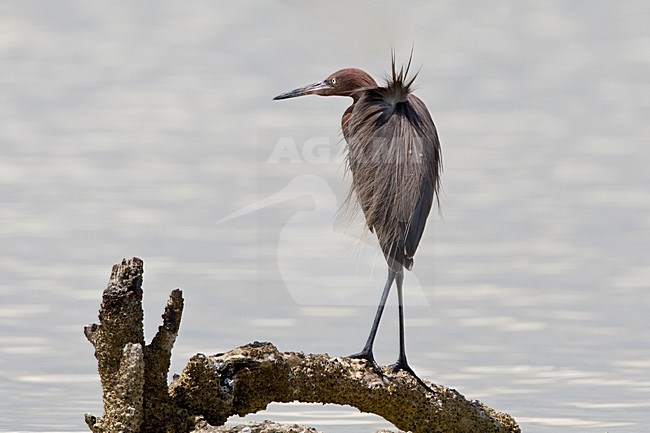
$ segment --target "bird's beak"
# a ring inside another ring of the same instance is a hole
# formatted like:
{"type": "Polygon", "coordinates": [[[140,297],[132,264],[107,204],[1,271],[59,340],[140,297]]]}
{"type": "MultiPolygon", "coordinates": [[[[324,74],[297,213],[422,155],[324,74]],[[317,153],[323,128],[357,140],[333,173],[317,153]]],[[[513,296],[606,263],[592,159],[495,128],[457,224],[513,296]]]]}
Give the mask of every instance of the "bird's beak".
{"type": "Polygon", "coordinates": [[[279,100],[297,97],[312,94],[321,94],[322,91],[330,88],[333,86],[327,81],[323,81],[312,84],[283,93],[273,98],[273,100],[279,100]]]}

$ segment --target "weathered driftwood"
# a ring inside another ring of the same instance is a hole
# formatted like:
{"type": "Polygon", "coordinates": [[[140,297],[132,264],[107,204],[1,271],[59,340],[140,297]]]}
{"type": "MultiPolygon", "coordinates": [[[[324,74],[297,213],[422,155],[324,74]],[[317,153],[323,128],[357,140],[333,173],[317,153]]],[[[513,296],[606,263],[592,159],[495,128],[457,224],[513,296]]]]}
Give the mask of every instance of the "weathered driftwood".
{"type": "MultiPolygon", "coordinates": [[[[94,433],[139,432],[174,432],[205,431],[210,425],[221,426],[231,415],[243,415],[265,409],[270,402],[313,402],[351,405],[362,411],[374,413],[385,418],[399,428],[414,432],[472,432],[520,432],[519,427],[509,415],[497,412],[476,401],[469,401],[456,391],[429,383],[429,390],[407,373],[393,373],[385,367],[380,374],[367,361],[292,352],[281,352],[270,343],[252,343],[223,354],[208,356],[199,353],[191,359],[180,376],[168,388],[167,381],[172,347],[179,330],[183,306],[182,292],[177,289],[172,292],[163,315],[163,324],[150,344],[144,345],[142,299],[143,262],[134,257],[114,266],[108,286],[104,292],[99,317],[100,323],[87,326],[84,333],[94,347],[104,395],[104,415],[101,419],[87,413],[86,422],[94,433]]],[[[209,430],[215,432],[306,432],[314,430],[295,426],[276,427],[272,422],[238,427],[224,426],[209,430]]]]}
{"type": "Polygon", "coordinates": [[[477,401],[469,401],[454,390],[430,383],[431,393],[407,372],[393,373],[387,368],[383,368],[383,374],[378,374],[367,361],[347,358],[331,358],[327,355],[280,352],[270,343],[256,342],[215,356],[196,355],[190,360],[183,373],[170,387],[174,402],[193,413],[202,414],[208,422],[214,425],[222,425],[232,414],[241,416],[264,409],[270,402],[293,402],[330,403],[353,406],[364,412],[377,414],[401,429],[415,433],[448,432],[516,432],[520,429],[509,415],[496,412],[477,401]]]}

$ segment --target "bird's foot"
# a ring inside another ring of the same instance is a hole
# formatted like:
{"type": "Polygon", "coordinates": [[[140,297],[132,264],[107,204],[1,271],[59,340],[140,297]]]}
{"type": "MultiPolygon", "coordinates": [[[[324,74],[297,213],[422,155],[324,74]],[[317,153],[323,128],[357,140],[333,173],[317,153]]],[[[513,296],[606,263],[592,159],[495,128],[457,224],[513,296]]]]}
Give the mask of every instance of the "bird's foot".
{"type": "Polygon", "coordinates": [[[375,365],[376,365],[376,361],[375,361],[373,352],[374,351],[365,349],[360,352],[347,356],[346,358],[357,359],[362,359],[366,360],[375,365]]]}
{"type": "Polygon", "coordinates": [[[436,392],[432,388],[421,379],[408,364],[406,358],[400,357],[395,363],[390,365],[389,368],[392,373],[397,373],[403,371],[407,373],[415,379],[418,383],[432,393],[436,392]]]}
{"type": "Polygon", "coordinates": [[[348,356],[345,358],[356,359],[361,359],[365,360],[370,363],[374,371],[380,376],[384,376],[384,373],[379,366],[375,360],[372,350],[367,350],[365,349],[360,352],[348,356]]]}
{"type": "Polygon", "coordinates": [[[390,369],[393,373],[397,373],[401,371],[405,371],[413,376],[417,376],[416,375],[412,369],[408,364],[408,363],[405,358],[399,358],[395,363],[390,365],[389,367],[390,369]]]}

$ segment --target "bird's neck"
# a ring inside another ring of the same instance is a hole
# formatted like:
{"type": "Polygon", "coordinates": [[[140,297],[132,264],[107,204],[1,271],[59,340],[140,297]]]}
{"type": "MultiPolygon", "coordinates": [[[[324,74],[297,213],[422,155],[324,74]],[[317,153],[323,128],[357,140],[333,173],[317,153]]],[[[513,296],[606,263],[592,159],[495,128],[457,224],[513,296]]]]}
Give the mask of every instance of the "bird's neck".
{"type": "MultiPolygon", "coordinates": [[[[345,139],[348,144],[349,142],[349,131],[348,122],[351,115],[354,107],[354,103],[348,107],[344,113],[341,120],[341,125],[343,134],[345,139]]],[[[358,96],[356,100],[355,98],[355,103],[358,98],[358,96]]]]}
{"type": "Polygon", "coordinates": [[[349,78],[348,78],[350,82],[349,87],[351,89],[342,96],[349,96],[353,98],[354,102],[357,102],[361,96],[364,90],[378,87],[377,83],[369,74],[362,70],[358,69],[350,69],[351,73],[349,78]]]}

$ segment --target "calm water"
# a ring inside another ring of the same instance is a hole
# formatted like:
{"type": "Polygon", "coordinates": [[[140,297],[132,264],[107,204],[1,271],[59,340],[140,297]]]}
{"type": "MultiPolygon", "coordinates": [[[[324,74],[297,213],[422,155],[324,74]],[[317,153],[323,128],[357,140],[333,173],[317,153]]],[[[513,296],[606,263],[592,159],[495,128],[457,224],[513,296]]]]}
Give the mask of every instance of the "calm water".
{"type": "MultiPolygon", "coordinates": [[[[225,5],[212,3],[27,1],[0,3],[0,431],[84,431],[83,412],[100,413],[100,390],[92,348],[82,335],[83,326],[96,320],[97,310],[112,264],[128,255],[145,259],[146,336],[154,333],[168,292],[183,287],[187,306],[171,369],[178,373],[192,354],[223,351],[254,340],[271,340],[281,349],[345,355],[359,350],[369,328],[386,269],[371,236],[361,240],[359,218],[349,224],[335,212],[346,196],[338,124],[347,99],[314,97],[278,102],[270,101],[275,94],[319,80],[341,67],[360,66],[379,78],[389,67],[391,47],[404,60],[414,43],[414,66],[420,69],[417,92],[433,113],[443,142],[445,173],[441,215],[432,214],[413,271],[406,276],[407,346],[412,364],[421,375],[514,415],[525,432],[640,432],[650,423],[650,169],[650,5],[641,1],[555,1],[421,2],[403,11],[393,3],[326,4],[290,1],[225,5]]],[[[385,423],[347,408],[277,404],[255,418],[307,423],[329,432],[373,432],[385,423]]],[[[375,348],[381,363],[393,362],[397,349],[395,302],[392,298],[375,348]]]]}

